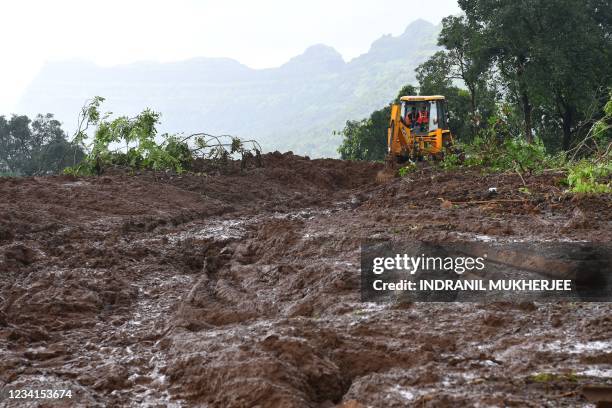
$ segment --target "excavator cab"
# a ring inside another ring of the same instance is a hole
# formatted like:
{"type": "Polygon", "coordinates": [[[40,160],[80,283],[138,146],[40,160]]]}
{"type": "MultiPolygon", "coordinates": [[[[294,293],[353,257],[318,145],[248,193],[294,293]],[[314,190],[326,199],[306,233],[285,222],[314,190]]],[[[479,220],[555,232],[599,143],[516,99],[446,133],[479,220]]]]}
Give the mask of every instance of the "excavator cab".
{"type": "Polygon", "coordinates": [[[453,139],[448,124],[448,114],[445,97],[440,95],[432,96],[404,96],[400,98],[400,102],[392,105],[390,122],[387,137],[389,159],[396,163],[401,163],[410,160],[416,161],[425,158],[443,159],[445,152],[453,147],[453,139]]]}

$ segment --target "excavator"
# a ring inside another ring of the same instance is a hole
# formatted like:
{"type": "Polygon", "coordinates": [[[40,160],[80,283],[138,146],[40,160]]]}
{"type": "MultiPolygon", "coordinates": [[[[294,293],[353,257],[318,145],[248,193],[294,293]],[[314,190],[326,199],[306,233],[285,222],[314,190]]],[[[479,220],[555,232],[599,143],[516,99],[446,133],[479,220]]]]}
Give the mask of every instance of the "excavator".
{"type": "Polygon", "coordinates": [[[387,169],[394,169],[396,165],[410,161],[415,162],[426,159],[443,160],[445,153],[455,151],[453,137],[448,125],[448,113],[445,97],[440,95],[431,96],[404,96],[400,98],[400,102],[391,106],[391,116],[387,134],[388,155],[386,161],[387,169]]]}

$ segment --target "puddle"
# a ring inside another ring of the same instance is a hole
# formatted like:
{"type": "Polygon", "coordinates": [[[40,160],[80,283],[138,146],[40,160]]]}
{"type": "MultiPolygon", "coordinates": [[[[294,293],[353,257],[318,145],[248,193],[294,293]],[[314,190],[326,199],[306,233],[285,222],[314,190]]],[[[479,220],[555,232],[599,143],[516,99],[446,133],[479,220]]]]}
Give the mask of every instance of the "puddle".
{"type": "Polygon", "coordinates": [[[232,239],[238,239],[244,236],[246,232],[244,226],[249,223],[247,219],[234,219],[232,220],[222,220],[212,221],[209,225],[195,229],[180,232],[166,235],[170,242],[175,243],[188,239],[212,239],[222,241],[232,239]]]}
{"type": "Polygon", "coordinates": [[[608,368],[592,367],[594,368],[589,368],[585,370],[577,372],[577,375],[581,376],[592,377],[603,378],[608,379],[612,379],[612,368],[608,368]]]}
{"type": "Polygon", "coordinates": [[[564,352],[570,354],[582,354],[591,352],[604,351],[608,352],[608,351],[612,350],[612,341],[596,341],[580,343],[581,342],[571,343],[561,342],[559,339],[550,343],[543,345],[541,349],[545,351],[564,352]]]}
{"type": "Polygon", "coordinates": [[[397,385],[391,389],[392,391],[397,393],[404,399],[409,401],[414,400],[415,396],[410,390],[401,387],[397,385]]]}
{"type": "Polygon", "coordinates": [[[84,181],[75,181],[71,182],[61,183],[62,186],[71,188],[74,187],[87,186],[92,185],[88,182],[84,181]]]}

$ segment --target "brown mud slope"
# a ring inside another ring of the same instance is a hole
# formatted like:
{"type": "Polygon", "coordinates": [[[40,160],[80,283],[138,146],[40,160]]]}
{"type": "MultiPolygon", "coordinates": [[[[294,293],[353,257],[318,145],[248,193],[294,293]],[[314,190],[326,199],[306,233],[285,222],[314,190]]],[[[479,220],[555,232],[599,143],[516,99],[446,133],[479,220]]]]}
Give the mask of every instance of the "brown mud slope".
{"type": "MultiPolygon", "coordinates": [[[[264,156],[264,167],[217,172],[201,167],[198,175],[109,172],[98,178],[53,177],[0,180],[0,389],[39,388],[72,389],[74,397],[53,406],[121,406],[300,407],[579,406],[588,406],[584,385],[612,386],[612,306],[602,303],[445,304],[441,303],[387,304],[362,303],[359,299],[359,243],[369,237],[439,240],[585,240],[608,242],[612,239],[612,198],[563,195],[559,174],[524,176],[530,192],[518,192],[524,182],[516,175],[482,175],[475,171],[444,172],[425,169],[382,185],[374,184],[380,165],[332,160],[314,160],[278,153],[264,156]]],[[[19,402],[3,399],[0,404],[20,406],[19,402]]]]}

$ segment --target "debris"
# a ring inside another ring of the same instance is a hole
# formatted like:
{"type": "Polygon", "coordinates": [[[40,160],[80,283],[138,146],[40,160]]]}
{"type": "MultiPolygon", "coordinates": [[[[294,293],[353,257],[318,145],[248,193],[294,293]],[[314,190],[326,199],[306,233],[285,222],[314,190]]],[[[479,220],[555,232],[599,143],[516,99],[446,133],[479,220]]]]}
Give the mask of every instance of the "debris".
{"type": "Polygon", "coordinates": [[[437,303],[411,302],[369,303],[360,301],[360,245],[366,238],[423,241],[473,240],[475,244],[526,241],[612,241],[610,196],[585,196],[575,202],[553,190],[558,175],[530,174],[528,200],[516,191],[523,185],[515,173],[490,175],[468,168],[453,171],[424,168],[407,177],[379,186],[374,179],[383,164],[299,157],[276,152],[262,155],[266,167],[249,166],[241,171],[239,160],[231,160],[220,169],[198,158],[195,171],[180,174],[141,170],[137,176],[114,167],[101,178],[67,190],[65,177],[0,179],[0,274],[0,381],[4,384],[44,389],[35,379],[64,381],[86,406],[208,406],[212,407],[273,406],[359,407],[398,406],[575,406],[587,403],[579,394],[586,377],[598,382],[598,372],[608,375],[610,319],[610,306],[604,303],[437,303]],[[576,373],[525,386],[526,373],[548,373],[552,363],[576,373]],[[564,223],[572,217],[592,220],[584,228],[563,230],[564,223]],[[498,188],[500,200],[484,198],[490,186],[498,188]],[[580,371],[587,365],[598,365],[591,376],[580,371]],[[536,205],[542,210],[535,216],[528,207],[536,205]]]}
{"type": "Polygon", "coordinates": [[[453,203],[451,201],[441,198],[439,198],[441,201],[440,207],[443,209],[450,209],[453,207],[453,203]]]}
{"type": "Polygon", "coordinates": [[[35,256],[35,252],[30,248],[21,244],[17,244],[7,249],[5,253],[5,258],[9,261],[13,260],[23,265],[29,265],[34,262],[35,256]]]}

